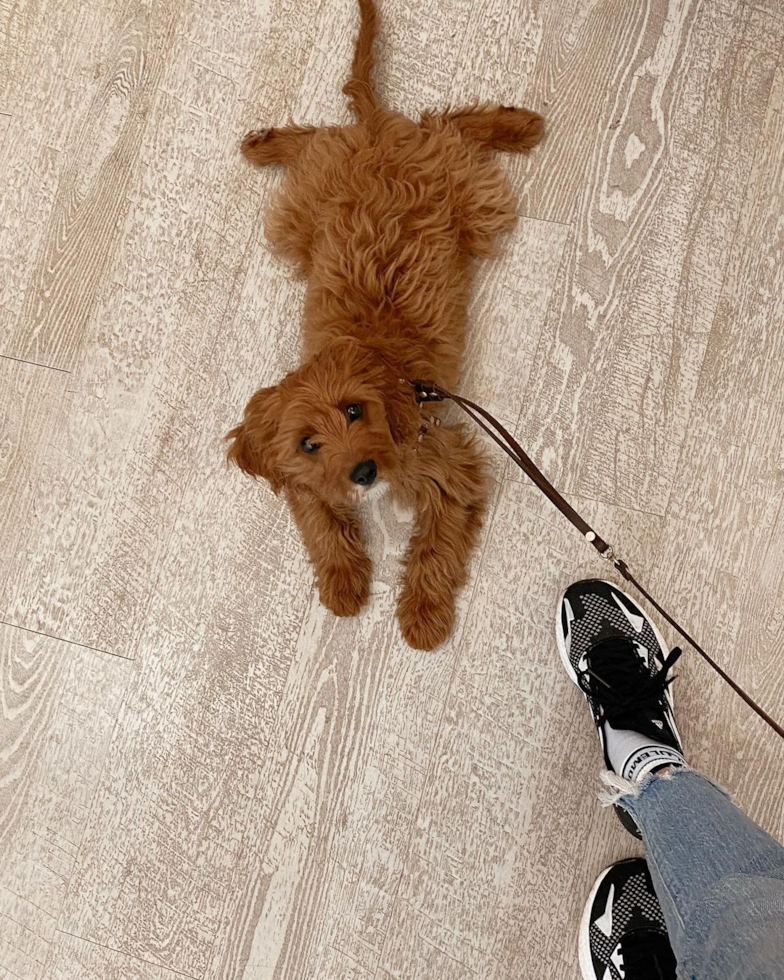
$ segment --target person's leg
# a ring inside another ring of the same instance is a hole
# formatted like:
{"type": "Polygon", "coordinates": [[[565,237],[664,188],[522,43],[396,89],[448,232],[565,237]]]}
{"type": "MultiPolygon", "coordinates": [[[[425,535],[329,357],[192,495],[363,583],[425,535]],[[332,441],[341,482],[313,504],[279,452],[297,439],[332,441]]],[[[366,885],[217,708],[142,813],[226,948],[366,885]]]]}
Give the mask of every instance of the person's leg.
{"type": "Polygon", "coordinates": [[[612,797],[633,816],[641,831],[651,878],[666,920],[668,933],[683,978],[741,980],[771,980],[784,977],[784,848],[743,814],[719,788],[692,769],[676,769],[624,786],[615,779],[610,780],[622,792],[612,797]]]}
{"type": "Polygon", "coordinates": [[[678,962],[678,976],[686,980],[770,980],[784,978],[784,849],[733,806],[728,797],[708,780],[687,768],[672,711],[670,670],[681,651],[667,655],[662,638],[645,612],[631,597],[610,582],[578,582],[565,592],[558,611],[557,641],[565,667],[583,693],[592,712],[608,770],[604,780],[615,791],[604,800],[613,804],[627,829],[643,838],[651,862],[622,862],[601,875],[587,905],[580,936],[580,963],[585,980],[672,980],[676,967],[662,928],[663,920],[678,962]]]}

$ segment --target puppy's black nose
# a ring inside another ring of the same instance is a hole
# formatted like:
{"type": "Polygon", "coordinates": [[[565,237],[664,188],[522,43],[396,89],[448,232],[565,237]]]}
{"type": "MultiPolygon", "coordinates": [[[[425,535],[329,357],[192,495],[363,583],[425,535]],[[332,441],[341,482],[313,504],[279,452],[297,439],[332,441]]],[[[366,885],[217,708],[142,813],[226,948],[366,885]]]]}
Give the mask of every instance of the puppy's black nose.
{"type": "Polygon", "coordinates": [[[361,486],[371,486],[377,477],[377,467],[375,461],[371,460],[366,460],[357,464],[350,475],[351,480],[355,483],[361,486]]]}

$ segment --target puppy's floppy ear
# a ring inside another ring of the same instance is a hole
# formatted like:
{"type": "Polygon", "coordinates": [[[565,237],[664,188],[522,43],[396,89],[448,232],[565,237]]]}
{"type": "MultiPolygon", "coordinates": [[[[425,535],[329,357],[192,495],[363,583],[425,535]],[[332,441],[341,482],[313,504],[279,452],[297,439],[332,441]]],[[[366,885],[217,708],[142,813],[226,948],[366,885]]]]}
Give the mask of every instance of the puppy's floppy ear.
{"type": "Polygon", "coordinates": [[[272,444],[277,433],[279,412],[281,407],[281,394],[278,387],[262,388],[254,394],[246,406],[242,422],[228,433],[225,438],[232,442],[227,451],[227,458],[245,472],[254,476],[260,476],[269,481],[274,492],[278,493],[283,485],[283,478],[275,464],[275,450],[272,444]]]}

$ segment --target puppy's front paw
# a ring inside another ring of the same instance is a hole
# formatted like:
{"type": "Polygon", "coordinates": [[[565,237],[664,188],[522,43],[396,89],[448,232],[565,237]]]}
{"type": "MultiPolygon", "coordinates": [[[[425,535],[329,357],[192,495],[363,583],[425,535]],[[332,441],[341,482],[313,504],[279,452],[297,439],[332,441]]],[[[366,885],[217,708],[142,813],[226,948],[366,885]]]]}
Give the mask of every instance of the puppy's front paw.
{"type": "Polygon", "coordinates": [[[329,566],[319,573],[319,590],[321,602],[337,616],[352,616],[358,613],[369,597],[370,575],[370,562],[351,565],[329,566]]]}
{"type": "Polygon", "coordinates": [[[398,602],[398,618],[402,634],[407,643],[415,649],[432,650],[445,642],[451,632],[455,620],[454,597],[451,593],[433,594],[406,586],[398,602]]]}

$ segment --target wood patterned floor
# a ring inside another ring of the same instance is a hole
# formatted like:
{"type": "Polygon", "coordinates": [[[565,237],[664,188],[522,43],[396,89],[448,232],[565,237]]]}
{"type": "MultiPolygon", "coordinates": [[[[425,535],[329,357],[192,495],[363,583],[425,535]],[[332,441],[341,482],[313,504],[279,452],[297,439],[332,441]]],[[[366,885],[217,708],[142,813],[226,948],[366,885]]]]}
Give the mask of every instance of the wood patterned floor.
{"type": "MultiPolygon", "coordinates": [[[[377,563],[371,607],[356,621],[337,621],[318,605],[308,564],[282,501],[223,467],[221,438],[253,389],[295,363],[302,285],[264,249],[260,221],[280,175],[254,172],[237,155],[238,136],[263,122],[346,120],[341,88],[357,16],[349,0],[0,0],[0,421],[0,980],[326,980],[354,978],[545,980],[577,977],[575,931],[588,885],[606,864],[639,848],[595,801],[598,752],[582,701],[560,668],[552,636],[555,600],[570,579],[607,571],[526,481],[497,458],[491,515],[451,643],[433,654],[414,653],[401,642],[392,613],[407,516],[378,504],[372,544],[377,563]]],[[[784,714],[784,405],[784,11],[779,0],[630,3],[619,0],[384,1],[378,87],[403,110],[476,97],[533,106],[548,116],[548,139],[528,158],[502,161],[520,195],[521,220],[500,260],[477,265],[466,391],[512,425],[538,461],[730,669],[780,719],[784,714]]],[[[764,727],[694,656],[685,656],[676,692],[690,760],[723,782],[763,827],[784,836],[784,753],[764,727]]]]}

